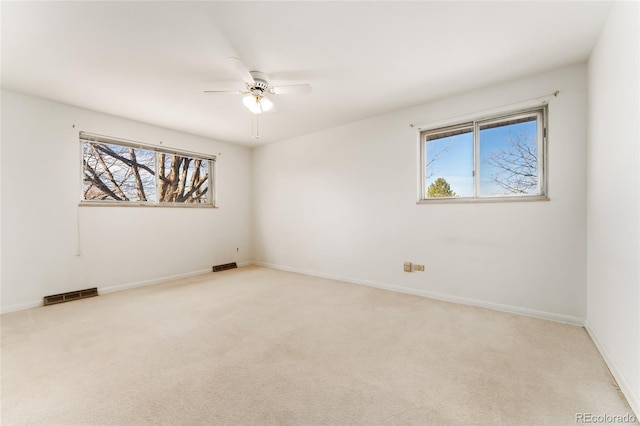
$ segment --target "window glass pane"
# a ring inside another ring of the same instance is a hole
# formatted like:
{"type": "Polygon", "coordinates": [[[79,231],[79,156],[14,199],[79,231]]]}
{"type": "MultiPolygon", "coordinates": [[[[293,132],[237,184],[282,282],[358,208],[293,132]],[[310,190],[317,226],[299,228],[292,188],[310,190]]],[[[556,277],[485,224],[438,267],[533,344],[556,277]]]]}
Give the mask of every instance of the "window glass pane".
{"type": "Polygon", "coordinates": [[[155,167],[155,152],[147,150],[111,144],[82,141],[83,153],[83,196],[85,200],[105,200],[128,201],[148,201],[152,202],[156,200],[155,167]]]}
{"type": "Polygon", "coordinates": [[[203,158],[196,154],[173,152],[126,141],[121,142],[98,136],[84,137],[81,131],[80,139],[82,150],[83,172],[83,201],[99,201],[130,202],[139,205],[177,204],[186,206],[200,204],[214,205],[214,188],[211,183],[215,158],[203,158]]]}
{"type": "Polygon", "coordinates": [[[209,191],[209,161],[196,158],[165,153],[158,153],[159,185],[159,202],[188,203],[211,203],[211,198],[209,191]]]}
{"type": "Polygon", "coordinates": [[[428,135],[425,139],[425,198],[458,197],[473,197],[474,193],[473,180],[473,129],[470,127],[453,131],[447,131],[428,135]]]}
{"type": "Polygon", "coordinates": [[[480,124],[479,129],[479,196],[501,196],[536,195],[540,193],[538,170],[538,138],[537,115],[524,117],[487,124],[480,124]]]}

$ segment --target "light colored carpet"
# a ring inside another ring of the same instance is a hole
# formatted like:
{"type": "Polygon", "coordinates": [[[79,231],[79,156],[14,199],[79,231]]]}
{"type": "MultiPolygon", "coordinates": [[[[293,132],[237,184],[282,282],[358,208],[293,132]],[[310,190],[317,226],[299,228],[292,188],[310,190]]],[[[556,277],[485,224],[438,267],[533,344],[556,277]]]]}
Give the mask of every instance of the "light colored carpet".
{"type": "Polygon", "coordinates": [[[358,424],[373,425],[414,424],[418,425],[495,424],[511,425],[576,424],[576,413],[623,415],[632,413],[591,340],[583,328],[258,267],[248,267],[52,306],[2,315],[2,424],[212,425],[329,425],[358,424]]]}

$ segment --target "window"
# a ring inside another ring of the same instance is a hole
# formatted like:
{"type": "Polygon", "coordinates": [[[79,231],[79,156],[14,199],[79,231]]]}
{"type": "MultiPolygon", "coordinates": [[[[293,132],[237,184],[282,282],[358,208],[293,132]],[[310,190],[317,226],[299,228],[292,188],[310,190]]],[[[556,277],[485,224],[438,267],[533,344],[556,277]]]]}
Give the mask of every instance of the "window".
{"type": "Polygon", "coordinates": [[[215,157],[176,151],[114,139],[91,135],[81,132],[80,141],[82,149],[83,172],[82,203],[109,203],[127,205],[203,206],[214,207],[213,178],[215,157]]]}
{"type": "Polygon", "coordinates": [[[457,200],[502,199],[546,199],[546,183],[545,176],[546,108],[532,110],[440,128],[421,131],[421,201],[431,201],[435,199],[457,200]]]}

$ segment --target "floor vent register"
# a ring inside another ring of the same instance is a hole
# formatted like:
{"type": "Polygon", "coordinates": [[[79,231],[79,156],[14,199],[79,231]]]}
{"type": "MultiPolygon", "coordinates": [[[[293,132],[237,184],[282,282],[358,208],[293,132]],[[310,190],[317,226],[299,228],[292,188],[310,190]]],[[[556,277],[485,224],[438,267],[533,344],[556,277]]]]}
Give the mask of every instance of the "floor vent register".
{"type": "Polygon", "coordinates": [[[90,288],[88,289],[78,290],[65,293],[58,294],[46,296],[44,298],[44,306],[62,303],[86,298],[98,296],[98,288],[90,288]]]}
{"type": "Polygon", "coordinates": [[[234,263],[230,263],[213,266],[212,271],[214,272],[218,272],[237,268],[237,266],[236,262],[232,262],[234,263]]]}

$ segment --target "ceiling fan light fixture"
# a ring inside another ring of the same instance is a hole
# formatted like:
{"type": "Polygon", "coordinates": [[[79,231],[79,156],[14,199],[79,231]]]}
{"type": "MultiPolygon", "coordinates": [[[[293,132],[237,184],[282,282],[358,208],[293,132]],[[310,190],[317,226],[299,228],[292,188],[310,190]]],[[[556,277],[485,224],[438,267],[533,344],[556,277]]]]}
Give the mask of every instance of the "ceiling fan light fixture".
{"type": "Polygon", "coordinates": [[[243,103],[252,113],[257,114],[268,111],[273,107],[273,103],[267,98],[263,96],[259,95],[248,95],[243,98],[243,103]]]}
{"type": "Polygon", "coordinates": [[[273,106],[273,102],[269,99],[263,96],[261,96],[260,99],[260,104],[263,112],[269,111],[273,106]]]}

